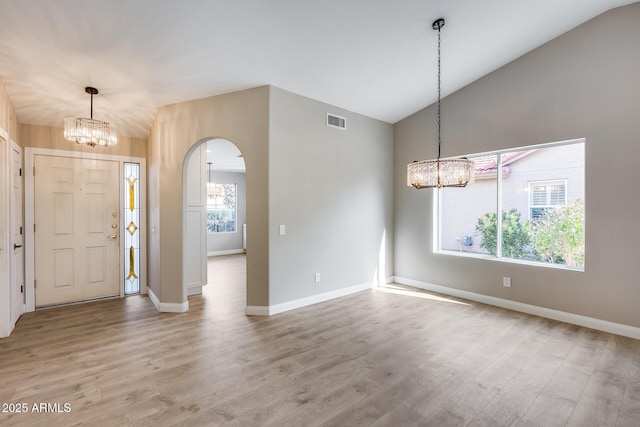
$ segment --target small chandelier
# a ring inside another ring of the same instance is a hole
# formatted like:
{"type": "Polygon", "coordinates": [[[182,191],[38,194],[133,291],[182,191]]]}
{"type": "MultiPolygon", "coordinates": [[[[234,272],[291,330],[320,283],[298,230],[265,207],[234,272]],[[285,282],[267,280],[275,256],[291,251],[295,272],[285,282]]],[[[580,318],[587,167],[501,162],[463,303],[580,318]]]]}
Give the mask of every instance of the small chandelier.
{"type": "Polygon", "coordinates": [[[212,163],[208,161],[207,166],[207,199],[213,199],[217,197],[222,195],[222,188],[214,184],[212,178],[212,163]]]}
{"type": "Polygon", "coordinates": [[[93,95],[98,95],[98,89],[91,87],[86,87],[85,92],[91,95],[91,114],[90,118],[71,117],[65,118],[64,123],[64,136],[67,140],[81,144],[85,144],[92,147],[97,146],[115,146],[117,143],[117,137],[114,127],[109,123],[93,119],[93,95]]]}
{"type": "Polygon", "coordinates": [[[407,185],[418,189],[427,188],[464,187],[469,183],[474,181],[474,162],[465,158],[453,159],[441,159],[441,50],[441,42],[440,31],[446,22],[442,17],[432,23],[432,28],[438,31],[438,101],[437,105],[438,125],[438,156],[436,160],[414,161],[407,166],[407,185]]]}

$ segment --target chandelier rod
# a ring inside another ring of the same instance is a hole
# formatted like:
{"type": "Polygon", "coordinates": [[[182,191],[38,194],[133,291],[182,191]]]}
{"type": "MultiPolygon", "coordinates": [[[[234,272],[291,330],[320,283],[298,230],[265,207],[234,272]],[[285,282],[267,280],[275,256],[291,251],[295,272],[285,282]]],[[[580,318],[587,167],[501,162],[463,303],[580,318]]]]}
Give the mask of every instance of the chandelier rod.
{"type": "Polygon", "coordinates": [[[438,33],[438,57],[437,94],[438,98],[437,113],[438,119],[437,123],[438,129],[438,154],[437,159],[439,160],[441,157],[441,29],[444,24],[444,19],[437,19],[433,24],[434,29],[437,29],[438,33]]]}
{"type": "Polygon", "coordinates": [[[85,92],[89,94],[90,94],[90,100],[91,98],[90,105],[90,118],[93,119],[93,96],[98,94],[99,93],[98,89],[97,89],[93,87],[85,87],[85,92]]]}

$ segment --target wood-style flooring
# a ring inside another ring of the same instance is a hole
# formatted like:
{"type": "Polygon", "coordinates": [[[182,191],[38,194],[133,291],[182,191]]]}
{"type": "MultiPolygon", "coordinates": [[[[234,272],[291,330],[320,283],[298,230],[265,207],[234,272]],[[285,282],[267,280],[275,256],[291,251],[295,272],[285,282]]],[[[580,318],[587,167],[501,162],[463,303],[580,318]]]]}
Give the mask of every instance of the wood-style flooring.
{"type": "Polygon", "coordinates": [[[15,404],[27,404],[27,413],[0,413],[0,425],[49,426],[320,426],[640,426],[640,350],[639,341],[537,317],[395,285],[357,294],[270,317],[245,317],[245,258],[241,255],[210,259],[209,268],[210,283],[202,296],[189,297],[190,311],[182,314],[158,313],[148,298],[141,296],[45,310],[23,315],[11,337],[0,340],[0,402],[5,410],[16,409],[15,404]],[[40,403],[50,403],[49,412],[35,412],[40,403]]]}

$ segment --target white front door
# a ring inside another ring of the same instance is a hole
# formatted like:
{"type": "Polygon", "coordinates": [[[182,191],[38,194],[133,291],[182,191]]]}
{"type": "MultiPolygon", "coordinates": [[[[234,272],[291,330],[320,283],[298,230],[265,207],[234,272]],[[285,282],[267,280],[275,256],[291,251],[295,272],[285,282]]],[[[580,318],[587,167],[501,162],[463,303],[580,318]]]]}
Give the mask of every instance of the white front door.
{"type": "Polygon", "coordinates": [[[119,163],[114,161],[35,155],[34,163],[35,283],[35,305],[39,307],[120,295],[119,234],[119,163]]]}
{"type": "Polygon", "coordinates": [[[10,154],[11,158],[11,184],[10,189],[11,193],[10,200],[11,212],[10,216],[11,254],[11,323],[13,326],[24,311],[24,273],[23,222],[23,205],[22,196],[23,192],[22,163],[22,150],[17,144],[12,143],[10,154]]]}

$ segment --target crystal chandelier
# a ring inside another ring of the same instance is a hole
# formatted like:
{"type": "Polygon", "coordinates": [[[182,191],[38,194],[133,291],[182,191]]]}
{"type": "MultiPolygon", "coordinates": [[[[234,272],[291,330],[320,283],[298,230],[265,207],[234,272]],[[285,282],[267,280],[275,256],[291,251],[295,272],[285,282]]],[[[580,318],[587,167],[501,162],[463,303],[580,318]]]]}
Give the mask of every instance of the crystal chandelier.
{"type": "Polygon", "coordinates": [[[64,136],[67,140],[81,144],[85,144],[92,147],[97,146],[113,146],[117,144],[117,137],[114,127],[109,123],[93,119],[93,95],[98,95],[98,89],[91,87],[86,87],[85,92],[91,95],[91,114],[90,118],[73,117],[69,117],[64,120],[64,136]]]}
{"type": "Polygon", "coordinates": [[[437,105],[438,127],[438,156],[436,160],[414,161],[407,166],[407,185],[418,189],[425,188],[464,187],[469,183],[474,181],[474,162],[465,158],[453,159],[441,159],[441,50],[441,42],[440,31],[445,23],[445,19],[441,18],[433,22],[432,28],[438,31],[438,101],[437,105]]]}
{"type": "Polygon", "coordinates": [[[222,187],[217,186],[213,183],[212,176],[212,163],[208,161],[207,166],[207,199],[213,199],[217,197],[222,195],[222,187]]]}

